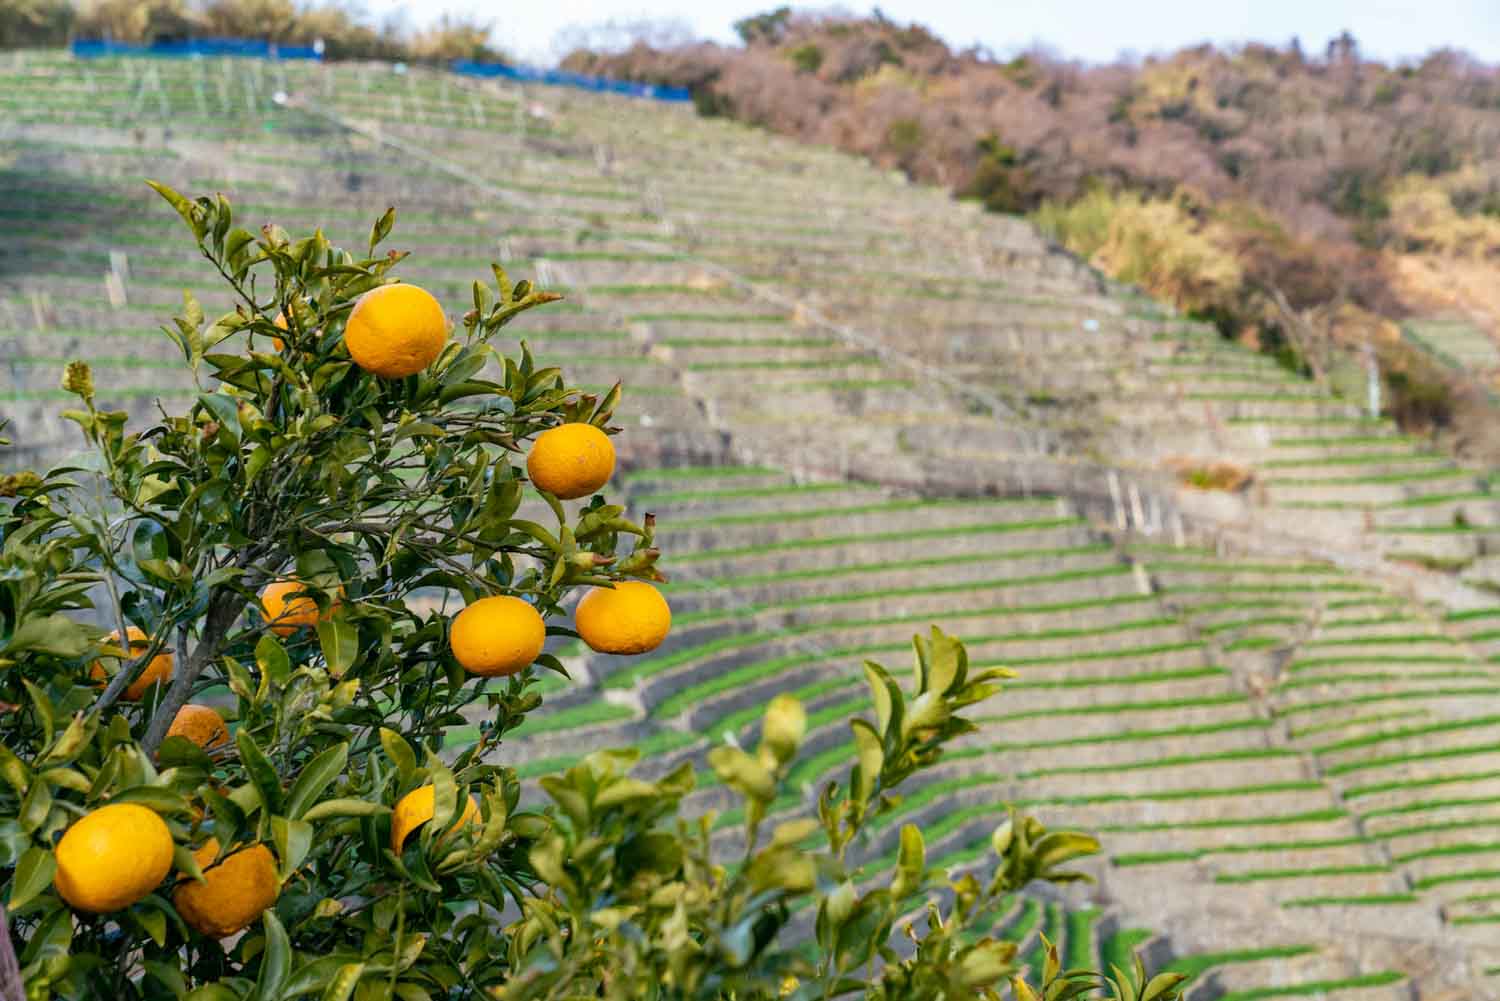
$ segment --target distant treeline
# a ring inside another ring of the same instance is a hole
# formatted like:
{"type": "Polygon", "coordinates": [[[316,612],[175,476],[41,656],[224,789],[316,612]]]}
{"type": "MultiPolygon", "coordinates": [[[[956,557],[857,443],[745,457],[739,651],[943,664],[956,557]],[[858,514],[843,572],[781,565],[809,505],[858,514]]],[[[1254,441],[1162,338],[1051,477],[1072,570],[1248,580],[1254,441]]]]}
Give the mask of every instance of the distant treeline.
{"type": "Polygon", "coordinates": [[[1101,267],[1216,321],[1226,333],[1278,350],[1292,363],[1316,369],[1337,344],[1376,342],[1402,385],[1392,387],[1412,423],[1444,423],[1444,393],[1400,345],[1396,323],[1409,314],[1453,309],[1500,318],[1500,285],[1453,279],[1500,256],[1500,72],[1455,51],[1439,51],[1413,63],[1390,66],[1364,58],[1347,32],[1313,53],[1294,41],[1285,46],[1197,47],[1145,61],[1089,66],[1038,50],[1003,59],[981,48],[955,51],[922,26],[781,8],[737,23],[742,45],[638,43],[611,51],[574,51],[562,63],[569,70],[692,88],[699,110],[855,152],[1003,212],[1028,213],[1064,243],[1101,267]]]}
{"type": "Polygon", "coordinates": [[[290,0],[125,0],[0,0],[0,48],[56,47],[78,38],[145,43],[207,37],[258,39],[284,44],[310,44],[321,38],[327,58],[396,60],[444,63],[452,60],[495,61],[503,56],[489,44],[490,24],[446,15],[430,29],[407,31],[395,24],[371,25],[336,3],[295,4],[290,0]]]}

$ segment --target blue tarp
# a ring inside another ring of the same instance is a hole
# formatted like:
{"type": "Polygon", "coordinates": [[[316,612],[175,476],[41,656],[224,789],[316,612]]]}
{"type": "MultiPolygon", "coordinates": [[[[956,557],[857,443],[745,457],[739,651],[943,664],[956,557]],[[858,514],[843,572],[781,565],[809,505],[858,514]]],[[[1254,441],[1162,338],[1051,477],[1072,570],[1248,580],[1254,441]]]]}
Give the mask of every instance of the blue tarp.
{"type": "Polygon", "coordinates": [[[143,56],[177,58],[234,56],[267,59],[304,60],[321,58],[312,46],[280,45],[260,40],[217,38],[206,38],[178,41],[160,41],[149,44],[137,44],[98,40],[76,40],[71,44],[74,57],[91,58],[111,56],[143,56]]]}
{"type": "Polygon", "coordinates": [[[691,93],[687,88],[660,86],[584,75],[557,70],[548,70],[494,63],[479,63],[459,60],[450,64],[450,70],[465,75],[567,86],[598,92],[614,93],[665,101],[678,102],[691,100],[691,93]]]}
{"type": "MultiPolygon", "coordinates": [[[[257,40],[208,38],[179,41],[164,41],[147,44],[136,44],[97,40],[75,40],[72,44],[73,55],[80,58],[95,58],[113,56],[141,56],[179,58],[232,56],[267,59],[300,60],[322,58],[312,46],[279,45],[257,40]]],[[[614,93],[669,102],[682,102],[692,100],[687,88],[661,86],[590,76],[562,71],[494,63],[481,63],[459,60],[450,64],[450,71],[464,75],[566,86],[597,92],[614,93]]]]}

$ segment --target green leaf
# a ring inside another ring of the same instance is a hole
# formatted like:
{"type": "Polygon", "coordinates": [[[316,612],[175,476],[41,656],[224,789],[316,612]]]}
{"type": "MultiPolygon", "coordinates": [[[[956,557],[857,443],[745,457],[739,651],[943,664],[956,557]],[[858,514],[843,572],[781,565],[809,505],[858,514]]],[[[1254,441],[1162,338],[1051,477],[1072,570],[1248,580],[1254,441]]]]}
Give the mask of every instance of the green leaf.
{"type": "Polygon", "coordinates": [[[132,916],[147,933],[158,947],[165,945],[167,926],[167,917],[162,911],[142,907],[132,912],[132,916]]]}
{"type": "Polygon", "coordinates": [[[146,183],[172,206],[184,220],[196,238],[200,239],[206,234],[206,227],[202,220],[200,207],[167,185],[147,179],[146,183]]]}
{"type": "Polygon", "coordinates": [[[63,658],[77,658],[87,653],[92,645],[91,630],[62,613],[55,613],[45,616],[26,616],[0,649],[9,657],[24,651],[31,651],[63,658]]]}
{"type": "Polygon", "coordinates": [[[165,786],[155,785],[138,785],[118,793],[110,798],[110,803],[133,803],[145,806],[160,814],[189,816],[193,811],[192,805],[184,795],[165,786]]]}
{"type": "Polygon", "coordinates": [[[269,814],[282,814],[284,801],[282,788],[275,767],[247,729],[242,727],[236,731],[236,742],[241,761],[269,814]]]}
{"type": "Polygon", "coordinates": [[[304,766],[287,798],[287,814],[294,819],[301,819],[330,785],[343,771],[347,762],[349,745],[345,742],[322,752],[304,766]]]}
{"type": "Polygon", "coordinates": [[[301,818],[309,823],[339,817],[351,817],[378,816],[391,813],[391,808],[385,805],[352,798],[340,798],[320,802],[310,808],[301,818]]]}
{"type": "Polygon", "coordinates": [[[197,988],[185,996],[181,1001],[242,1001],[241,996],[222,984],[209,984],[197,988]]]}
{"type": "Polygon", "coordinates": [[[273,910],[267,910],[261,915],[265,931],[265,943],[256,993],[258,1001],[279,1001],[284,997],[292,954],[287,933],[273,910]]]}
{"type": "Polygon", "coordinates": [[[416,757],[411,747],[402,736],[392,729],[382,727],[379,734],[382,747],[388,757],[398,770],[398,776],[403,780],[416,769],[416,757]]]}
{"type": "Polygon", "coordinates": [[[1165,972],[1158,974],[1149,981],[1141,995],[1141,1001],[1153,1001],[1173,990],[1187,978],[1183,973],[1165,972]]]}
{"type": "Polygon", "coordinates": [[[366,968],[365,963],[348,963],[341,967],[329,983],[322,996],[322,1001],[347,1001],[352,995],[366,968]]]}
{"type": "Polygon", "coordinates": [[[859,803],[867,803],[872,796],[884,767],[885,757],[882,740],[871,725],[863,719],[854,719],[849,721],[854,736],[858,761],[856,768],[857,784],[851,783],[851,792],[859,803]]]}
{"type": "Polygon", "coordinates": [[[52,852],[33,845],[23,853],[18,861],[10,886],[10,893],[7,906],[12,913],[23,907],[50,886],[56,870],[56,859],[52,852]]]}
{"type": "Polygon", "coordinates": [[[319,643],[331,674],[336,678],[341,678],[353,664],[359,652],[359,637],[357,628],[339,614],[326,621],[320,621],[316,626],[319,643]]]}
{"type": "Polygon", "coordinates": [[[289,878],[301,865],[311,850],[314,834],[312,824],[303,820],[292,820],[278,815],[271,818],[272,835],[280,861],[279,871],[283,880],[289,878]]]}
{"type": "Polygon", "coordinates": [[[264,676],[270,678],[272,682],[278,685],[285,685],[290,678],[291,670],[291,662],[287,651],[274,634],[268,632],[263,634],[257,642],[255,649],[256,664],[264,676]]]}
{"type": "Polygon", "coordinates": [[[18,796],[24,795],[28,788],[31,780],[31,772],[23,762],[8,748],[0,744],[0,777],[8,783],[18,796]]]}
{"type": "Polygon", "coordinates": [[[739,748],[727,746],[717,746],[708,753],[708,761],[720,780],[732,788],[756,800],[767,803],[774,799],[776,788],[774,776],[762,763],[739,748]]]}
{"type": "Polygon", "coordinates": [[[380,243],[384,241],[391,231],[396,217],[396,211],[394,207],[389,207],[373,225],[369,245],[369,256],[373,257],[375,249],[380,243]]]}
{"type": "Polygon", "coordinates": [[[39,781],[32,783],[26,795],[21,802],[17,819],[22,829],[28,833],[34,832],[46,822],[52,807],[53,799],[50,786],[47,782],[39,781]]]}

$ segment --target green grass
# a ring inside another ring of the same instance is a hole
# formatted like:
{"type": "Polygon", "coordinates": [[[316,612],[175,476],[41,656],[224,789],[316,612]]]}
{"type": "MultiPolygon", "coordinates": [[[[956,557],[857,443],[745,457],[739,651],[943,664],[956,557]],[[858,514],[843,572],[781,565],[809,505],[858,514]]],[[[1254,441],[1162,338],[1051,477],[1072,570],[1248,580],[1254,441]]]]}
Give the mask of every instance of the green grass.
{"type": "Polygon", "coordinates": [[[1314,748],[1314,753],[1325,754],[1371,746],[1390,741],[1455,731],[1473,729],[1500,724],[1500,715],[1472,717],[1415,727],[1409,727],[1387,732],[1363,735],[1314,748]]]}
{"type": "Polygon", "coordinates": [[[1288,841],[1237,843],[1199,849],[1190,849],[1155,852],[1124,853],[1113,857],[1114,864],[1121,867],[1179,861],[1194,861],[1218,855],[1239,855],[1272,852],[1276,853],[1356,846],[1369,844],[1369,840],[1362,836],[1340,838],[1288,841]]]}
{"type": "Polygon", "coordinates": [[[1102,913],[1101,909],[1091,907],[1071,911],[1067,913],[1065,945],[1062,951],[1063,969],[1093,968],[1095,961],[1093,941],[1093,929],[1096,921],[1102,913]]]}
{"type": "Polygon", "coordinates": [[[1215,876],[1215,883],[1228,884],[1249,883],[1313,877],[1380,874],[1393,871],[1387,866],[1380,864],[1311,867],[1298,869],[1290,868],[1282,868],[1251,870],[1233,873],[1221,873],[1215,876]]]}
{"type": "Polygon", "coordinates": [[[924,529],[829,536],[812,539],[793,539],[780,542],[722,549],[712,549],[673,554],[672,563],[679,564],[765,555],[789,551],[837,548],[842,546],[908,542],[944,538],[1001,534],[1017,534],[1078,525],[1076,518],[1053,518],[1025,521],[1009,521],[924,529]]]}
{"type": "Polygon", "coordinates": [[[1328,722],[1301,728],[1289,728],[1288,735],[1294,739],[1381,722],[1425,716],[1430,714],[1429,709],[1412,710],[1380,713],[1328,722]]]}
{"type": "Polygon", "coordinates": [[[595,700],[547,713],[529,715],[521,725],[507,735],[507,740],[565,729],[586,727],[629,718],[635,714],[627,707],[600,700],[595,700]]]}
{"type": "MultiPolygon", "coordinates": [[[[1493,780],[1500,777],[1500,772],[1486,772],[1474,774],[1451,774],[1420,779],[1394,780],[1362,786],[1346,788],[1342,794],[1345,799],[1354,799],[1385,792],[1420,789],[1449,785],[1459,785],[1493,780]]],[[[1372,811],[1365,815],[1374,816],[1392,812],[1391,808],[1372,811]]]]}
{"type": "Polygon", "coordinates": [[[1420,898],[1414,894],[1406,893],[1393,893],[1391,894],[1374,894],[1362,896],[1339,896],[1335,895],[1294,898],[1282,902],[1282,907],[1299,908],[1329,906],[1387,906],[1395,904],[1408,904],[1420,902],[1420,898]]]}
{"type": "MultiPolygon", "coordinates": [[[[1393,861],[1403,864],[1418,860],[1500,852],[1500,842],[1480,842],[1437,846],[1419,851],[1392,855],[1393,861]]],[[[1483,826],[1497,826],[1493,821],[1483,826]]]]}
{"type": "Polygon", "coordinates": [[[1277,959],[1285,959],[1314,954],[1318,951],[1316,947],[1304,945],[1289,945],[1262,948],[1203,953],[1176,958],[1155,972],[1171,972],[1183,974],[1191,979],[1215,967],[1277,959]]]}
{"type": "Polygon", "coordinates": [[[1413,880],[1412,884],[1415,889],[1424,891],[1438,886],[1475,881],[1500,880],[1500,869],[1479,869],[1433,875],[1413,880]]]}
{"type": "Polygon", "coordinates": [[[1368,770],[1389,767],[1411,763],[1429,763],[1437,760],[1495,753],[1500,750],[1500,744],[1490,741],[1484,743],[1467,745],[1453,748],[1431,749],[1423,751],[1384,756],[1363,761],[1350,762],[1324,767],[1325,775],[1340,776],[1368,770]]]}
{"type": "Polygon", "coordinates": [[[758,466],[682,466],[678,467],[664,467],[626,472],[621,479],[627,484],[643,480],[689,481],[724,477],[786,475],[782,470],[758,466]]]}
{"type": "MultiPolygon", "coordinates": [[[[1426,800],[1362,812],[1362,817],[1369,818],[1388,816],[1398,816],[1435,810],[1500,804],[1500,797],[1463,797],[1446,799],[1426,800]]],[[[1378,835],[1382,837],[1395,835],[1378,835]]]]}
{"type": "Polygon", "coordinates": [[[1340,809],[1326,809],[1286,815],[1270,815],[1248,818],[1233,818],[1152,823],[1100,825],[1096,828],[1100,832],[1118,832],[1122,833],[1227,828],[1246,826],[1284,826],[1302,823],[1320,823],[1345,819],[1349,816],[1348,812],[1340,809]]]}
{"type": "Polygon", "coordinates": [[[1136,951],[1139,947],[1154,937],[1154,933],[1148,930],[1136,928],[1134,929],[1123,929],[1107,937],[1100,943],[1099,958],[1101,966],[1106,969],[1114,967],[1127,971],[1133,968],[1136,951]]]}
{"type": "Polygon", "coordinates": [[[1104,702],[1081,706],[1031,709],[1017,712],[995,714],[977,717],[979,721],[989,724],[1063,716],[1109,714],[1208,707],[1229,705],[1248,706],[1248,700],[1241,694],[1234,693],[1215,696],[1118,702],[1104,702]]]}
{"type": "MultiPolygon", "coordinates": [[[[1102,557],[1111,551],[1108,547],[1096,545],[1083,546],[967,552],[949,556],[889,560],[871,563],[851,564],[757,574],[744,574],[721,578],[703,578],[670,582],[663,587],[668,590],[689,591],[787,583],[805,580],[825,581],[832,578],[881,574],[891,571],[923,569],[983,562],[1057,558],[1098,555],[1102,557]]],[[[1151,600],[1149,596],[1139,596],[1139,600],[1151,600]]]]}

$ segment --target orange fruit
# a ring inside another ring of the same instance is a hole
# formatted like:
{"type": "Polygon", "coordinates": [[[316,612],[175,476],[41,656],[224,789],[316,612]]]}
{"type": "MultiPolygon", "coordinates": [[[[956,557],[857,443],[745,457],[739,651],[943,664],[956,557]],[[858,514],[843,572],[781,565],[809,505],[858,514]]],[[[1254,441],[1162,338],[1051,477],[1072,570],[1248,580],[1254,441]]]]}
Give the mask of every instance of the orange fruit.
{"type": "Polygon", "coordinates": [[[320,613],[316,602],[310,595],[297,593],[310,590],[309,586],[298,580],[274,581],[263,589],[260,598],[262,615],[274,633],[284,637],[292,634],[301,627],[315,627],[321,621],[327,621],[338,606],[342,591],[341,587],[326,612],[320,613]]]}
{"type": "Polygon", "coordinates": [[[206,705],[188,703],[179,710],[168,729],[167,736],[182,736],[206,751],[223,745],[229,741],[228,728],[219,713],[206,705]]]}
{"type": "Polygon", "coordinates": [[[247,927],[276,902],[281,888],[274,856],[264,844],[255,844],[230,854],[217,864],[209,867],[219,851],[219,841],[211,839],[192,853],[203,871],[204,881],[186,880],[179,884],[172,894],[173,905],[186,924],[205,936],[220,938],[235,934],[247,927]]]}
{"type": "Polygon", "coordinates": [[[527,458],[527,472],[533,484],[561,499],[576,499],[594,493],[607,483],[613,472],[615,464],[615,451],[608,435],[592,424],[572,422],[547,430],[537,437],[527,458]]]}
{"type": "MultiPolygon", "coordinates": [[[[276,327],[282,330],[288,329],[288,322],[284,313],[279,312],[273,322],[276,327]]],[[[274,348],[277,352],[282,351],[285,346],[283,340],[278,337],[272,337],[272,344],[274,348]]]]}
{"type": "Polygon", "coordinates": [[[344,342],[356,366],[383,378],[401,378],[420,372],[435,360],[444,348],[448,337],[448,322],[440,304],[430,293],[414,285],[392,284],[376,288],[360,296],[345,325],[344,342]]]}
{"type": "Polygon", "coordinates": [[[53,882],[62,898],[75,909],[93,913],[106,913],[126,908],[151,893],[172,868],[173,839],[164,821],[153,811],[137,803],[103,805],[73,823],[58,842],[55,851],[57,868],[53,882]]]}
{"type": "Polygon", "coordinates": [[[620,581],[611,588],[597,587],[590,590],[575,608],[575,623],[578,634],[595,652],[630,655],[644,653],[654,649],[664,640],[670,630],[671,616],[669,605],[656,588],[644,581],[620,581]]]}
{"type": "MultiPolygon", "coordinates": [[[[432,819],[435,812],[435,788],[430,784],[419,787],[401,798],[397,803],[392,813],[391,828],[391,848],[397,855],[401,854],[405,841],[415,830],[432,819]]],[[[454,830],[476,821],[480,815],[480,809],[472,795],[468,800],[460,819],[454,830]]]]}
{"type": "Polygon", "coordinates": [[[478,600],[464,608],[453,620],[450,632],[450,645],[456,659],[469,673],[486,677],[513,675],[531,664],[541,652],[546,638],[544,621],[532,604],[513,596],[493,596],[478,600]]]}
{"type": "MultiPolygon", "coordinates": [[[[123,696],[127,701],[140,701],[154,684],[169,681],[173,673],[175,661],[171,650],[162,649],[147,665],[138,677],[128,685],[123,696]]],[[[126,634],[132,659],[145,653],[150,646],[150,637],[138,627],[128,626],[126,634]]],[[[101,661],[94,661],[90,671],[91,678],[98,681],[105,681],[108,676],[101,661]]],[[[121,646],[120,634],[117,630],[110,635],[111,642],[121,646]]],[[[121,668],[125,666],[122,661],[121,668]]]]}

